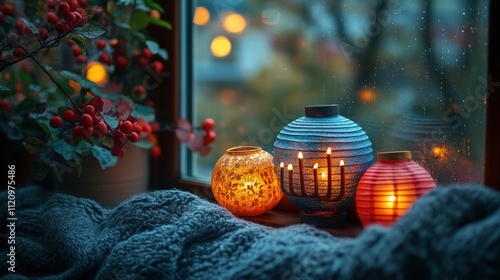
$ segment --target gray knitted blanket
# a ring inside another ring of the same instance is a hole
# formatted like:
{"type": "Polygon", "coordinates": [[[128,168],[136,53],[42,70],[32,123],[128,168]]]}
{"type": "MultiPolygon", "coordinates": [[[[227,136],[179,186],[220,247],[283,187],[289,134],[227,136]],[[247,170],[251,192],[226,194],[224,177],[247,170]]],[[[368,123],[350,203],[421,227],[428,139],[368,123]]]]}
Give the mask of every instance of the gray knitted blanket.
{"type": "MultiPolygon", "coordinates": [[[[500,279],[500,194],[480,186],[465,186],[440,188],[420,200],[406,216],[391,228],[370,227],[355,238],[339,238],[325,232],[303,225],[274,229],[255,224],[236,218],[220,207],[186,192],[175,190],[156,191],[135,197],[112,209],[105,209],[92,201],[49,192],[33,186],[19,189],[16,193],[15,273],[10,272],[8,260],[9,247],[3,226],[1,244],[1,276],[7,279],[29,278],[44,279],[333,279],[500,279]]],[[[2,221],[7,221],[7,194],[3,192],[0,199],[2,221]]]]}

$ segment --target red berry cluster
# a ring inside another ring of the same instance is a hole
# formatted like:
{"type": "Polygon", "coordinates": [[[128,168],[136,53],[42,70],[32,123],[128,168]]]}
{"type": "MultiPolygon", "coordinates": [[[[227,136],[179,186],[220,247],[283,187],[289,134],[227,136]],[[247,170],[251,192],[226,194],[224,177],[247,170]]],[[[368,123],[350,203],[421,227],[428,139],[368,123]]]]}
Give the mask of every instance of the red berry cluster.
{"type": "MultiPolygon", "coordinates": [[[[162,152],[162,151],[158,143],[158,141],[155,135],[155,134],[152,133],[147,136],[147,139],[151,142],[152,146],[150,150],[150,156],[154,158],[159,158],[162,152]]],[[[148,125],[150,130],[152,130],[151,126],[148,125]]]]}
{"type": "Polygon", "coordinates": [[[141,50],[135,50],[132,54],[133,61],[138,63],[136,64],[141,68],[145,68],[149,64],[150,66],[153,70],[154,71],[158,73],[162,71],[163,69],[163,63],[159,61],[155,61],[151,62],[152,57],[153,59],[153,54],[149,48],[144,48],[141,50]]]}
{"type": "Polygon", "coordinates": [[[215,121],[211,118],[207,118],[202,122],[201,127],[204,132],[203,140],[204,144],[208,145],[209,144],[216,140],[216,134],[213,130],[213,129],[215,126],[215,121]]]}
{"type": "Polygon", "coordinates": [[[65,111],[62,117],[55,115],[50,120],[50,125],[54,128],[58,128],[62,127],[64,123],[63,120],[72,125],[72,134],[75,139],[89,139],[93,137],[100,138],[108,134],[108,127],[98,114],[99,112],[93,105],[87,104],[81,113],[79,110],[69,109],[65,111]]]}
{"type": "Polygon", "coordinates": [[[125,151],[124,147],[128,140],[133,143],[137,142],[139,139],[139,135],[142,131],[142,126],[137,123],[138,122],[133,123],[128,120],[120,123],[117,129],[115,129],[112,135],[113,140],[114,144],[111,150],[112,155],[116,156],[123,157],[125,151]]]}
{"type": "MultiPolygon", "coordinates": [[[[27,56],[26,50],[18,45],[24,39],[27,43],[32,41],[33,37],[37,37],[42,43],[47,41],[50,35],[59,36],[65,36],[75,28],[83,25],[86,21],[85,11],[84,8],[88,6],[88,0],[45,0],[47,14],[42,24],[37,28],[27,25],[23,19],[17,17],[23,14],[17,11],[14,5],[8,4],[4,4],[0,10],[0,24],[13,24],[13,32],[8,35],[11,42],[12,51],[12,55],[4,55],[0,58],[5,61],[10,61],[27,56]]],[[[77,61],[84,61],[84,57],[78,57],[77,61]]],[[[78,51],[73,49],[74,53],[78,51]]]]}
{"type": "Polygon", "coordinates": [[[109,65],[114,65],[115,71],[119,72],[123,72],[128,65],[129,61],[126,55],[126,43],[124,39],[111,39],[109,42],[109,46],[111,47],[112,53],[112,61],[110,55],[106,52],[105,48],[107,44],[101,40],[96,41],[96,47],[103,52],[101,54],[99,57],[100,61],[109,65]]]}
{"type": "Polygon", "coordinates": [[[110,137],[113,141],[113,145],[109,147],[112,155],[116,156],[123,157],[124,153],[124,148],[128,141],[134,143],[138,141],[142,132],[151,133],[151,127],[146,123],[141,123],[131,117],[127,120],[120,122],[116,129],[110,128],[103,119],[101,115],[102,107],[102,103],[99,102],[100,98],[94,96],[94,99],[87,103],[83,110],[67,109],[64,113],[62,117],[56,115],[52,117],[49,122],[51,127],[56,128],[61,128],[65,121],[69,124],[68,128],[71,128],[72,135],[74,140],[95,138],[110,137]]]}
{"type": "MultiPolygon", "coordinates": [[[[102,40],[97,40],[95,44],[97,48],[101,52],[98,58],[100,62],[109,65],[114,65],[115,69],[119,71],[125,69],[129,64],[129,60],[126,55],[126,45],[124,39],[112,39],[108,42],[111,49],[112,54],[110,55],[106,49],[107,45],[108,45],[106,41],[101,39],[102,40]]],[[[132,53],[132,66],[139,66],[141,69],[147,66],[153,56],[151,52],[148,48],[145,48],[141,51],[137,50],[132,53]]],[[[163,69],[163,64],[159,61],[155,61],[153,69],[158,72],[163,69]]]]}
{"type": "Polygon", "coordinates": [[[5,109],[9,110],[12,109],[12,105],[10,101],[7,99],[1,99],[0,102],[0,111],[1,109],[5,109]]]}
{"type": "MultiPolygon", "coordinates": [[[[133,68],[144,68],[148,66],[156,73],[163,71],[164,66],[161,61],[155,61],[151,62],[153,55],[150,49],[146,47],[140,50],[136,50],[132,52],[132,58],[130,59],[126,57],[127,51],[124,39],[118,39],[114,38],[114,39],[109,40],[109,49],[108,46],[108,42],[102,39],[96,40],[95,45],[99,52],[98,60],[102,63],[108,65],[114,65],[115,73],[120,74],[127,74],[126,69],[129,65],[133,68]]],[[[132,90],[130,94],[133,99],[137,101],[142,101],[146,99],[147,95],[147,88],[141,84],[132,88],[132,90]]]]}
{"type": "Polygon", "coordinates": [[[176,131],[176,135],[178,139],[182,142],[186,143],[188,147],[191,151],[199,153],[203,156],[209,153],[211,149],[210,145],[216,138],[216,134],[213,130],[215,126],[215,121],[210,118],[206,118],[198,129],[193,130],[190,122],[186,119],[179,119],[177,122],[176,131]],[[196,131],[200,131],[201,129],[201,133],[196,133],[196,131]]]}

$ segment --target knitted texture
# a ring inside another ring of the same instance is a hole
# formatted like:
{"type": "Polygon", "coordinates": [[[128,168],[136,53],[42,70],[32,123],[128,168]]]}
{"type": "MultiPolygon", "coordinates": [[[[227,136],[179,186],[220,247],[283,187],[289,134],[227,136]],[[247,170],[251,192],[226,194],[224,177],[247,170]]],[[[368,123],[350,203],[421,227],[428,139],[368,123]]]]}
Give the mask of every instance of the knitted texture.
{"type": "MultiPolygon", "coordinates": [[[[8,271],[6,239],[1,241],[1,276],[7,279],[29,278],[41,279],[297,279],[500,279],[500,193],[480,186],[460,186],[439,188],[420,199],[406,216],[390,228],[373,226],[365,230],[356,238],[340,238],[305,225],[300,225],[274,229],[238,219],[222,208],[187,192],[172,190],[157,191],[137,196],[111,209],[107,209],[90,200],[54,193],[33,186],[18,189],[16,193],[16,274],[8,271]]],[[[7,209],[7,194],[3,191],[0,202],[1,209],[7,209]]],[[[6,221],[7,211],[1,210],[1,220],[6,221]]]]}

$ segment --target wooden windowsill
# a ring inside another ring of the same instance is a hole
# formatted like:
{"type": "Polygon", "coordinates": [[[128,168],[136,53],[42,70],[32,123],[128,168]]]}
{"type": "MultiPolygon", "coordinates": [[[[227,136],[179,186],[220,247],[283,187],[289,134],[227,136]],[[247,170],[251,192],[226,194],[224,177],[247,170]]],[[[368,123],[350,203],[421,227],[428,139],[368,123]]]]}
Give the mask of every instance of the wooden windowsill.
{"type": "MultiPolygon", "coordinates": [[[[301,224],[300,218],[299,209],[295,206],[284,196],[275,208],[261,215],[252,217],[240,217],[241,219],[263,225],[277,228],[280,227],[284,227],[299,224],[301,224]]],[[[354,237],[363,231],[363,227],[356,214],[355,214],[355,207],[350,207],[352,208],[347,210],[347,225],[339,228],[318,228],[339,237],[354,237]]],[[[181,181],[179,185],[183,189],[192,192],[204,198],[213,202],[216,202],[209,185],[200,183],[196,184],[188,181],[181,181]]]]}

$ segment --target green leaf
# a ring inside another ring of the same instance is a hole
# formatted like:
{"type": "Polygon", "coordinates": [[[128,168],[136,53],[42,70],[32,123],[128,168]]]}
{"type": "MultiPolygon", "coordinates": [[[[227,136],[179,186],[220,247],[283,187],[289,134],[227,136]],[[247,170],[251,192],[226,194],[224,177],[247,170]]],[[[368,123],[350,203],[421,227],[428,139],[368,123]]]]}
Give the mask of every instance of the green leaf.
{"type": "Polygon", "coordinates": [[[136,118],[143,118],[146,122],[150,122],[155,120],[155,112],[153,108],[149,106],[139,104],[134,106],[134,110],[132,112],[132,116],[136,118]]]}
{"type": "Polygon", "coordinates": [[[73,160],[77,159],[75,152],[75,148],[63,139],[54,142],[53,147],[55,152],[59,153],[60,154],[67,160],[73,160]]]}
{"type": "Polygon", "coordinates": [[[9,88],[4,86],[0,84],[0,91],[10,91],[10,89],[9,88]]]}
{"type": "Polygon", "coordinates": [[[13,141],[22,140],[25,136],[19,130],[15,129],[12,129],[8,131],[7,134],[8,139],[15,140],[13,141]]]}
{"type": "Polygon", "coordinates": [[[81,175],[82,170],[82,166],[80,162],[75,162],[75,169],[76,167],[78,177],[82,176],[81,175]]]}
{"type": "Polygon", "coordinates": [[[31,166],[32,174],[34,175],[34,179],[39,181],[45,178],[49,173],[51,169],[50,166],[43,162],[38,160],[31,162],[31,166]]]}
{"type": "Polygon", "coordinates": [[[31,84],[27,86],[29,87],[28,88],[32,91],[35,92],[39,92],[39,93],[43,90],[41,86],[40,85],[31,84]]]}
{"type": "Polygon", "coordinates": [[[80,154],[83,155],[84,155],[87,153],[89,153],[92,147],[92,145],[90,142],[86,141],[79,141],[75,148],[75,151],[80,154]]]}
{"type": "Polygon", "coordinates": [[[77,82],[81,85],[82,88],[91,89],[98,88],[97,84],[89,80],[88,80],[80,75],[64,70],[59,72],[62,76],[70,80],[73,80],[77,82]]]}
{"type": "Polygon", "coordinates": [[[45,123],[41,121],[36,122],[38,123],[38,124],[47,135],[51,138],[52,138],[52,133],[50,127],[45,123]]]}
{"type": "Polygon", "coordinates": [[[41,131],[39,126],[37,125],[37,121],[33,119],[23,118],[22,122],[18,123],[17,128],[19,131],[25,135],[30,136],[39,135],[44,133],[44,131],[41,131]]]}
{"type": "Polygon", "coordinates": [[[152,40],[147,40],[145,43],[146,45],[150,50],[153,54],[157,54],[160,48],[159,44],[156,42],[152,40]]]}
{"type": "Polygon", "coordinates": [[[15,107],[15,112],[16,114],[20,114],[27,113],[35,111],[37,107],[37,103],[35,99],[31,97],[28,96],[20,103],[15,107]]]}
{"type": "Polygon", "coordinates": [[[102,137],[99,141],[100,143],[103,147],[112,148],[114,145],[114,141],[111,137],[107,136],[102,137]]]}
{"type": "MultiPolygon", "coordinates": [[[[31,113],[30,118],[36,119],[36,124],[38,124],[38,127],[42,128],[43,132],[44,132],[52,139],[57,139],[60,133],[64,131],[63,128],[53,128],[50,124],[50,118],[46,116],[44,117],[36,117],[33,113],[32,115],[31,113]]],[[[36,132],[40,133],[40,131],[32,131],[25,129],[25,133],[27,134],[32,133],[32,134],[36,132]]],[[[29,124],[31,128],[34,124],[29,124]]]]}
{"type": "Polygon", "coordinates": [[[22,22],[28,27],[33,34],[38,34],[38,28],[35,27],[29,20],[25,18],[21,18],[22,22]]]}
{"type": "Polygon", "coordinates": [[[84,27],[78,30],[79,33],[85,37],[91,39],[93,39],[102,35],[106,32],[102,29],[90,24],[89,24],[84,27]]]}
{"type": "Polygon", "coordinates": [[[41,140],[35,137],[28,137],[24,142],[23,140],[23,144],[26,150],[30,153],[39,153],[45,146],[44,142],[41,140]]]}
{"type": "Polygon", "coordinates": [[[164,13],[165,12],[162,6],[159,4],[151,0],[144,0],[144,1],[146,5],[147,6],[153,9],[155,9],[162,13],[164,13]]]}
{"type": "Polygon", "coordinates": [[[156,25],[162,27],[166,28],[170,30],[172,29],[172,25],[168,22],[164,20],[153,18],[151,18],[151,23],[156,25]]]}
{"type": "Polygon", "coordinates": [[[166,50],[160,47],[160,45],[156,42],[152,40],[147,40],[145,43],[152,53],[153,54],[157,54],[161,56],[164,60],[167,60],[168,58],[168,54],[166,50]]]}
{"type": "Polygon", "coordinates": [[[165,60],[168,60],[168,53],[165,49],[161,49],[158,51],[158,55],[165,60]]]}
{"type": "Polygon", "coordinates": [[[83,52],[83,49],[86,49],[91,47],[91,41],[85,38],[82,34],[77,34],[73,33],[69,35],[69,38],[75,42],[80,48],[83,52]]]}
{"type": "Polygon", "coordinates": [[[105,121],[110,127],[114,129],[117,128],[119,123],[117,118],[113,116],[104,115],[104,119],[105,121]]]}
{"type": "Polygon", "coordinates": [[[151,149],[153,146],[152,142],[146,139],[143,139],[138,141],[133,144],[134,145],[140,148],[147,149],[151,149]]]}
{"type": "Polygon", "coordinates": [[[14,95],[15,93],[15,91],[14,90],[10,90],[9,88],[2,85],[0,85],[0,98],[5,99],[3,98],[7,98],[14,95]]]}
{"type": "Polygon", "coordinates": [[[132,5],[134,0],[120,0],[116,3],[119,5],[132,5]]]}
{"type": "Polygon", "coordinates": [[[114,23],[117,27],[127,30],[131,29],[130,25],[127,23],[126,23],[119,21],[114,21],[114,23]]]}
{"type": "Polygon", "coordinates": [[[152,18],[147,12],[140,10],[135,10],[132,15],[130,21],[130,25],[133,30],[141,30],[145,28],[149,25],[152,20],[152,18]]]}
{"type": "Polygon", "coordinates": [[[81,40],[74,38],[72,39],[74,42],[78,47],[84,56],[85,54],[86,56],[86,49],[85,45],[81,40]]]}
{"type": "Polygon", "coordinates": [[[117,157],[113,156],[109,150],[105,148],[98,146],[93,146],[91,150],[94,157],[98,160],[100,164],[102,169],[105,169],[109,167],[113,166],[117,163],[118,159],[117,157]]]}

